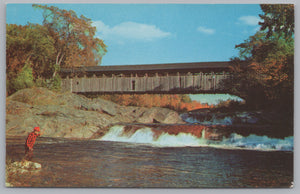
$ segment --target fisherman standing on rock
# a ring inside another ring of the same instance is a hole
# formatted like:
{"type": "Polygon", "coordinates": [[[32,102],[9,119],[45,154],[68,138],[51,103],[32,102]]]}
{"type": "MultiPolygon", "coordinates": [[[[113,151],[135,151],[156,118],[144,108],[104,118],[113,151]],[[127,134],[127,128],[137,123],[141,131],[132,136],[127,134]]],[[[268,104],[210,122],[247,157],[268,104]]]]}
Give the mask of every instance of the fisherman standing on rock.
{"type": "Polygon", "coordinates": [[[37,137],[38,137],[43,133],[38,133],[40,132],[40,128],[38,127],[34,127],[33,131],[30,133],[29,134],[26,140],[25,147],[25,155],[24,160],[31,161],[33,157],[33,147],[37,137]]]}

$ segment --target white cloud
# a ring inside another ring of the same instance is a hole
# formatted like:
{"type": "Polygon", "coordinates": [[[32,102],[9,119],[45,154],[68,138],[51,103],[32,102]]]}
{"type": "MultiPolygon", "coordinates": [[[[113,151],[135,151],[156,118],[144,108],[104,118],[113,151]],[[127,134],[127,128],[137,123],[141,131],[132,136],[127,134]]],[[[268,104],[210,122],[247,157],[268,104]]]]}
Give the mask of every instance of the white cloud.
{"type": "Polygon", "coordinates": [[[256,16],[243,16],[239,18],[238,19],[239,23],[241,23],[247,25],[254,26],[258,25],[258,22],[262,20],[258,17],[256,16]]]}
{"type": "Polygon", "coordinates": [[[209,34],[210,35],[215,33],[215,30],[213,29],[208,28],[201,26],[200,25],[197,29],[198,31],[205,34],[209,34]]]}
{"type": "Polygon", "coordinates": [[[113,39],[119,41],[128,40],[149,41],[150,41],[171,36],[171,33],[163,31],[154,25],[145,24],[133,22],[124,22],[114,26],[110,26],[105,24],[101,21],[97,21],[92,23],[94,24],[92,25],[96,26],[98,34],[101,38],[106,39],[113,39]]]}
{"type": "Polygon", "coordinates": [[[96,27],[97,29],[98,34],[100,32],[103,34],[107,33],[109,31],[110,27],[106,25],[101,21],[96,21],[95,23],[94,21],[92,25],[96,27]]]}

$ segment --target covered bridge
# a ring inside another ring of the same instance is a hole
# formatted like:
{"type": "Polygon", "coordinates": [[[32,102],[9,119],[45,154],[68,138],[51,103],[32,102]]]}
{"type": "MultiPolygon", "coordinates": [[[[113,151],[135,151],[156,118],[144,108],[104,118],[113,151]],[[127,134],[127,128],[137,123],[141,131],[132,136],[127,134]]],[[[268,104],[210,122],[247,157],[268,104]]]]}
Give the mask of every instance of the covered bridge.
{"type": "Polygon", "coordinates": [[[162,64],[140,65],[101,66],[79,67],[61,69],[60,75],[62,76],[62,90],[77,93],[203,93],[215,93],[221,90],[220,83],[230,75],[229,70],[229,62],[197,62],[193,63],[172,63],[162,64]]]}

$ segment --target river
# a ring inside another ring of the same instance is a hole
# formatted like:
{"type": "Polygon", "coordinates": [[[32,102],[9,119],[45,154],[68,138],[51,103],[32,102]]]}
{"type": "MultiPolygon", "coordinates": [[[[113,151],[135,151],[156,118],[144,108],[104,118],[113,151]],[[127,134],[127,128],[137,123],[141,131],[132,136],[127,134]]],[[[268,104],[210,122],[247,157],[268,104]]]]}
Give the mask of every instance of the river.
{"type": "MultiPolygon", "coordinates": [[[[204,129],[197,137],[190,132],[173,134],[168,131],[158,133],[150,127],[142,127],[138,129],[126,131],[125,126],[117,125],[111,128],[108,133],[99,139],[89,140],[74,140],[40,137],[36,142],[33,161],[42,164],[42,170],[35,173],[29,173],[11,177],[16,186],[29,187],[111,187],[176,188],[251,188],[255,187],[264,188],[288,188],[293,186],[293,137],[287,137],[283,139],[270,138],[266,136],[251,135],[244,137],[234,133],[227,137],[217,141],[205,139],[204,129]]],[[[24,138],[11,137],[6,139],[6,155],[13,161],[20,161],[24,154],[24,138]]]]}

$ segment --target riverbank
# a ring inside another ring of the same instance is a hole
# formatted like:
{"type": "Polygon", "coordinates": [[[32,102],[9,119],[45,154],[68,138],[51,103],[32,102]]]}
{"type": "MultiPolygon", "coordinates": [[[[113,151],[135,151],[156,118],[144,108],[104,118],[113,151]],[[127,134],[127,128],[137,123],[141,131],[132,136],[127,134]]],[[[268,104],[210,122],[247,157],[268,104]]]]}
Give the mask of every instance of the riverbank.
{"type": "Polygon", "coordinates": [[[294,134],[293,123],[293,112],[280,111],[275,109],[263,110],[253,110],[243,109],[243,105],[239,107],[226,107],[206,109],[200,109],[191,111],[181,114],[181,117],[185,122],[197,124],[212,125],[216,125],[224,129],[219,132],[228,131],[237,133],[246,136],[253,134],[275,138],[283,138],[295,135],[294,134]]]}
{"type": "Polygon", "coordinates": [[[202,129],[206,128],[207,132],[219,138],[223,136],[227,137],[232,133],[236,133],[245,136],[252,134],[277,138],[281,138],[293,136],[293,130],[292,123],[283,122],[288,117],[280,113],[274,113],[265,111],[245,111],[230,109],[225,112],[220,109],[201,109],[184,113],[180,115],[175,111],[165,108],[161,108],[157,107],[149,108],[133,106],[122,106],[107,100],[96,98],[91,99],[77,94],[53,92],[44,88],[33,88],[21,90],[6,98],[6,136],[14,137],[15,136],[26,136],[36,125],[44,129],[43,134],[44,137],[80,139],[93,139],[101,137],[107,133],[112,126],[117,125],[126,125],[128,129],[137,129],[151,125],[151,128],[163,131],[166,128],[174,127],[173,131],[184,132],[185,124],[194,133],[201,134],[202,129]]]}

